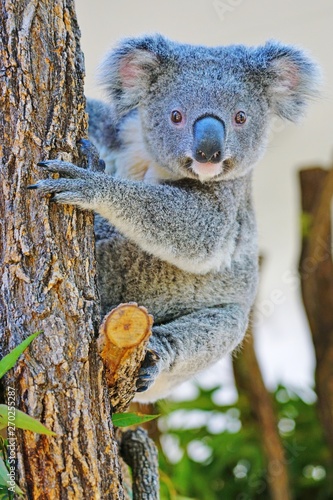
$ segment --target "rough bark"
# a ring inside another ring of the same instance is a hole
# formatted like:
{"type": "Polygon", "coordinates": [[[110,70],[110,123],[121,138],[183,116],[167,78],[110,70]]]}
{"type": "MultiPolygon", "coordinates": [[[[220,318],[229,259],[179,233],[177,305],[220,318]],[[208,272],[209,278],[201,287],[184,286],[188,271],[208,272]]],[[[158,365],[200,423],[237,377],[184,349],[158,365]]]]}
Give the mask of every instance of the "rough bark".
{"type": "Polygon", "coordinates": [[[333,186],[333,169],[327,170],[320,168],[312,168],[300,171],[301,196],[303,219],[302,249],[300,263],[300,270],[302,293],[303,300],[309,323],[316,355],[315,381],[318,398],[318,408],[320,417],[333,460],[333,271],[332,248],[332,208],[333,186]]]}
{"type": "Polygon", "coordinates": [[[126,462],[132,469],[133,493],[133,500],[159,500],[158,459],[156,446],[150,438],[145,430],[139,428],[135,430],[130,430],[124,433],[122,439],[121,452],[123,457],[126,462]]]}
{"type": "Polygon", "coordinates": [[[265,386],[254,348],[253,335],[250,327],[243,348],[233,360],[233,365],[236,384],[239,392],[241,396],[246,398],[251,408],[259,429],[267,466],[267,480],[271,500],[287,500],[291,498],[287,468],[283,447],[278,431],[276,418],[272,399],[265,386]]]}
{"type": "Polygon", "coordinates": [[[72,0],[0,0],[0,211],[0,346],[1,356],[34,331],[42,329],[43,333],[37,338],[7,379],[7,384],[16,389],[17,407],[39,419],[58,435],[54,438],[37,435],[30,432],[17,433],[18,480],[28,499],[58,498],[123,499],[116,445],[113,434],[106,387],[102,377],[102,362],[98,356],[95,338],[98,330],[99,315],[96,285],[92,215],[68,207],[51,205],[48,199],[40,198],[24,188],[45,174],[36,169],[36,162],[49,157],[54,157],[61,151],[64,159],[78,161],[77,140],[85,135],[86,124],[83,90],[83,59],[79,44],[79,32],[72,0]]]}

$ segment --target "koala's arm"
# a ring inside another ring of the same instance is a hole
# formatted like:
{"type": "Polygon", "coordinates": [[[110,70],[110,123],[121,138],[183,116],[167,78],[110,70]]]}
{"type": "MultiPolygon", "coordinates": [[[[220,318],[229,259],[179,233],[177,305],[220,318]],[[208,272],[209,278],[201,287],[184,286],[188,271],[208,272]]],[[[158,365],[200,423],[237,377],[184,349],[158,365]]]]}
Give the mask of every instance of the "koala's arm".
{"type": "Polygon", "coordinates": [[[40,180],[34,187],[44,194],[53,193],[53,199],[59,203],[75,205],[83,209],[95,211],[114,225],[119,231],[137,244],[144,250],[186,271],[204,273],[219,268],[223,261],[223,253],[221,249],[229,232],[234,225],[237,213],[237,205],[241,190],[232,183],[223,186],[205,185],[189,180],[171,184],[152,185],[123,179],[119,179],[100,173],[85,170],[69,163],[53,160],[41,164],[50,171],[62,174],[67,178],[40,180]],[[224,192],[215,192],[222,189],[224,192]]]}
{"type": "Polygon", "coordinates": [[[138,393],[135,399],[142,402],[151,402],[164,397],[169,394],[175,386],[211,365],[233,350],[242,341],[248,322],[249,305],[235,303],[222,305],[220,307],[204,308],[195,312],[176,319],[166,324],[153,327],[153,334],[150,340],[149,348],[158,353],[161,359],[151,362],[149,355],[141,369],[138,384],[138,393]]]}

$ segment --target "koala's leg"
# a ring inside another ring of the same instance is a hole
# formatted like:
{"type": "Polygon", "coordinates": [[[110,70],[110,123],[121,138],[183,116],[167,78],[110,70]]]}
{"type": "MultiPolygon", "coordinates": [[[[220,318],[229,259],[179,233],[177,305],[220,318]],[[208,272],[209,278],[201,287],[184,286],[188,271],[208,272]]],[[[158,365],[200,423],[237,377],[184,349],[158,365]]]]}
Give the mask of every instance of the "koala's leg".
{"type": "Polygon", "coordinates": [[[159,356],[151,356],[148,352],[148,357],[144,362],[141,369],[137,387],[139,393],[136,397],[136,401],[149,402],[154,401],[169,394],[173,387],[184,381],[213,364],[235,348],[242,340],[247,327],[249,309],[243,305],[237,304],[229,304],[218,307],[205,308],[162,325],[153,326],[153,333],[148,347],[159,356]]]}

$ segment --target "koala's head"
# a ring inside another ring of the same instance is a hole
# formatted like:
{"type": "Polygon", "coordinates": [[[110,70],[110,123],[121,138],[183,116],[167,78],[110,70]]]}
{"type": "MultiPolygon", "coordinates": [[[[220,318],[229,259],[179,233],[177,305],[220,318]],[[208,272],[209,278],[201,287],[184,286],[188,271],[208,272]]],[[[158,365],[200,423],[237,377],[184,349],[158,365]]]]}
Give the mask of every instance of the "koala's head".
{"type": "Polygon", "coordinates": [[[303,113],[308,99],[317,93],[319,72],[317,67],[301,50],[275,42],[268,42],[264,46],[250,47],[239,45],[212,48],[175,43],[159,35],[124,40],[104,61],[101,79],[111,98],[119,117],[137,108],[139,113],[146,147],[156,162],[179,176],[199,179],[203,181],[237,178],[248,172],[261,156],[267,141],[270,119],[274,114],[295,122],[303,113]]]}

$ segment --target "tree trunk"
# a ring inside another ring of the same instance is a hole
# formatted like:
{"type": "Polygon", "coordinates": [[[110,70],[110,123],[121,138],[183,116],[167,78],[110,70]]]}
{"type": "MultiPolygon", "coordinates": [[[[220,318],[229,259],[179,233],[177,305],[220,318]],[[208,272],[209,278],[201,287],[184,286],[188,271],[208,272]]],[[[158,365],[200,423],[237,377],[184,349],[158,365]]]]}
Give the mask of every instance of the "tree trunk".
{"type": "Polygon", "coordinates": [[[124,498],[106,388],[102,375],[102,363],[97,353],[96,338],[99,320],[94,253],[93,216],[70,207],[50,204],[48,199],[36,197],[36,192],[24,189],[45,174],[37,170],[36,162],[64,151],[63,160],[79,161],[76,143],[86,132],[85,102],[83,92],[84,63],[79,44],[79,32],[72,0],[24,0],[20,1],[0,0],[0,154],[1,158],[0,191],[0,342],[2,355],[19,343],[30,333],[43,330],[7,378],[7,386],[15,388],[17,406],[40,420],[57,434],[54,438],[27,432],[17,433],[18,480],[28,499],[120,499],[124,498]]]}
{"type": "Polygon", "coordinates": [[[270,497],[273,500],[287,500],[291,498],[287,467],[282,443],[278,431],[276,418],[272,399],[265,386],[255,352],[252,332],[250,327],[249,327],[243,348],[233,360],[233,366],[236,384],[238,390],[240,395],[246,398],[258,425],[267,466],[267,478],[270,497]]]}
{"type": "Polygon", "coordinates": [[[331,457],[333,462],[333,270],[332,247],[332,208],[333,186],[333,169],[327,170],[320,168],[312,168],[300,171],[300,176],[303,217],[302,251],[300,262],[300,268],[302,295],[312,335],[316,357],[315,379],[319,414],[331,453],[331,457]]]}

